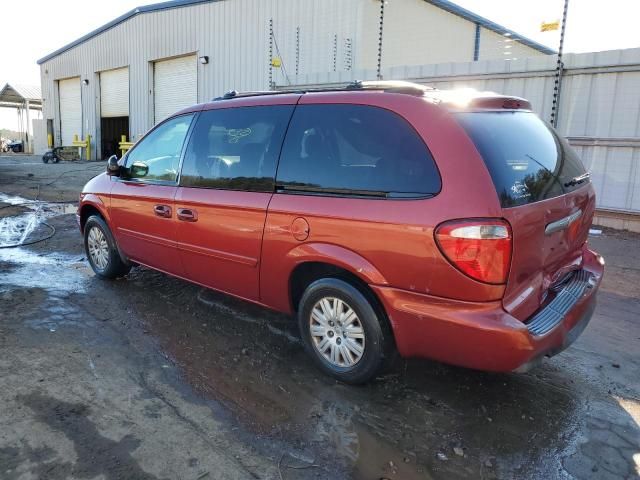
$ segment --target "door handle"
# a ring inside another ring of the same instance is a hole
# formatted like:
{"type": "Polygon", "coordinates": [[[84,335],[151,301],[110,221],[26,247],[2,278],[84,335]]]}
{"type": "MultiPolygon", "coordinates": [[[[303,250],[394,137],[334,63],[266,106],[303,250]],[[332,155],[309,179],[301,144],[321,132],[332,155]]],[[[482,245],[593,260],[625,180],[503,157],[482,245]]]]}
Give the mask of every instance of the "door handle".
{"type": "Polygon", "coordinates": [[[183,208],[178,208],[177,211],[177,218],[180,220],[190,222],[196,222],[198,218],[197,211],[191,209],[183,208]]]}
{"type": "Polygon", "coordinates": [[[154,207],[154,211],[155,215],[165,218],[170,218],[172,213],[171,209],[172,208],[166,205],[155,205],[154,207]]]}

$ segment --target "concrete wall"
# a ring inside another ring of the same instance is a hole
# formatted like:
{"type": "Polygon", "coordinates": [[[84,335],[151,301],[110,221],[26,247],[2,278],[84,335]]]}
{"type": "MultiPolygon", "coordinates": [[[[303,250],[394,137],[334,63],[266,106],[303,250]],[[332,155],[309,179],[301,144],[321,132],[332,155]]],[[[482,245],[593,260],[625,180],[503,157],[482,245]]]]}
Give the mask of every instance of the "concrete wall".
{"type": "MultiPolygon", "coordinates": [[[[597,201],[603,219],[609,212],[617,212],[614,216],[601,221],[607,225],[640,229],[640,197],[640,48],[601,52],[564,55],[565,66],[560,106],[558,114],[558,129],[578,151],[585,165],[592,173],[592,180],[597,192],[597,201]]],[[[384,79],[404,79],[426,84],[443,89],[467,87],[523,97],[530,100],[535,111],[545,120],[550,120],[556,56],[538,56],[509,61],[501,60],[394,67],[383,70],[384,79]]],[[[301,76],[295,79],[297,85],[335,84],[361,78],[375,78],[375,70],[354,72],[343,72],[301,76]]]]}

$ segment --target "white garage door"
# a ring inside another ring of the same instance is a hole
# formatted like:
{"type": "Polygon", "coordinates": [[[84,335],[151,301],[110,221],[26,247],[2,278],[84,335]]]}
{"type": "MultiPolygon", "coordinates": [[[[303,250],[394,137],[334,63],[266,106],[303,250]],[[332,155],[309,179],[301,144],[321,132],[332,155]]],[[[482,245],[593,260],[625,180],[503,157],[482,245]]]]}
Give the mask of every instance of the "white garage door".
{"type": "Polygon", "coordinates": [[[168,60],[155,62],[154,67],[154,112],[155,124],[179,110],[197,103],[197,60],[195,55],[168,60]]]}
{"type": "Polygon", "coordinates": [[[113,70],[100,72],[100,88],[101,110],[101,117],[105,118],[116,117],[124,117],[129,116],[129,72],[127,67],[113,70]]]}
{"type": "Polygon", "coordinates": [[[80,137],[82,134],[82,115],[81,88],[80,77],[59,81],[59,98],[60,110],[61,132],[61,140],[63,146],[68,146],[72,144],[73,138],[76,134],[80,137]]]}

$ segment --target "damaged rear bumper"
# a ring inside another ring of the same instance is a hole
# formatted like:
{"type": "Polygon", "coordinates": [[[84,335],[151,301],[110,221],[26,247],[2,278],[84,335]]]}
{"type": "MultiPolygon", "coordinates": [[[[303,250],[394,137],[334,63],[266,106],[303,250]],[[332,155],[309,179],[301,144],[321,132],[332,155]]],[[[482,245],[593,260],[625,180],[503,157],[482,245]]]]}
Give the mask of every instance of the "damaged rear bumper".
{"type": "Polygon", "coordinates": [[[604,271],[604,260],[594,252],[585,248],[583,268],[555,294],[555,298],[524,323],[505,311],[500,301],[480,303],[438,298],[392,288],[373,286],[384,306],[389,317],[400,354],[406,357],[424,357],[470,368],[491,371],[525,371],[536,365],[543,357],[557,354],[569,346],[586,327],[593,314],[596,304],[596,296],[604,271]]]}

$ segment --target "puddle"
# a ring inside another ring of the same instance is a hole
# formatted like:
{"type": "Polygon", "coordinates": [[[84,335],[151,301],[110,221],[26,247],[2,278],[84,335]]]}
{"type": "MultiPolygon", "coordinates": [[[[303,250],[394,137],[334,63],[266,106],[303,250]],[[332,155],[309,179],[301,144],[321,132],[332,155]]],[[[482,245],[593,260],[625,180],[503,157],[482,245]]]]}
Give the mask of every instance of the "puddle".
{"type": "Polygon", "coordinates": [[[9,285],[30,288],[41,288],[47,290],[63,290],[69,292],[85,292],[86,266],[82,262],[82,256],[57,253],[39,253],[23,247],[3,248],[3,246],[18,245],[47,237],[53,231],[43,223],[50,218],[75,212],[77,207],[72,203],[52,203],[35,201],[16,196],[10,196],[0,193],[0,203],[25,207],[28,212],[0,218],[0,262],[3,266],[0,285],[9,285]],[[14,265],[20,268],[10,268],[14,265]]]}
{"type": "Polygon", "coordinates": [[[85,292],[88,270],[83,257],[79,255],[51,254],[41,254],[22,248],[13,248],[9,249],[0,249],[0,264],[15,264],[20,268],[10,269],[3,269],[0,284],[0,288],[5,285],[29,288],[40,288],[46,290],[61,290],[80,293],[85,292]]]}
{"type": "Polygon", "coordinates": [[[8,246],[24,244],[26,242],[44,238],[52,233],[51,229],[43,229],[40,236],[32,238],[32,234],[41,226],[46,219],[60,215],[74,213],[77,207],[72,203],[52,203],[30,200],[17,196],[10,196],[0,193],[0,203],[27,208],[28,212],[16,215],[11,215],[0,219],[0,248],[8,246]]]}
{"type": "Polygon", "coordinates": [[[300,338],[274,324],[272,316],[258,316],[245,314],[234,308],[228,306],[218,299],[220,295],[205,288],[204,288],[197,293],[197,300],[203,304],[216,310],[222,314],[245,322],[262,326],[267,328],[271,333],[285,338],[289,341],[295,344],[300,344],[300,338]]]}

